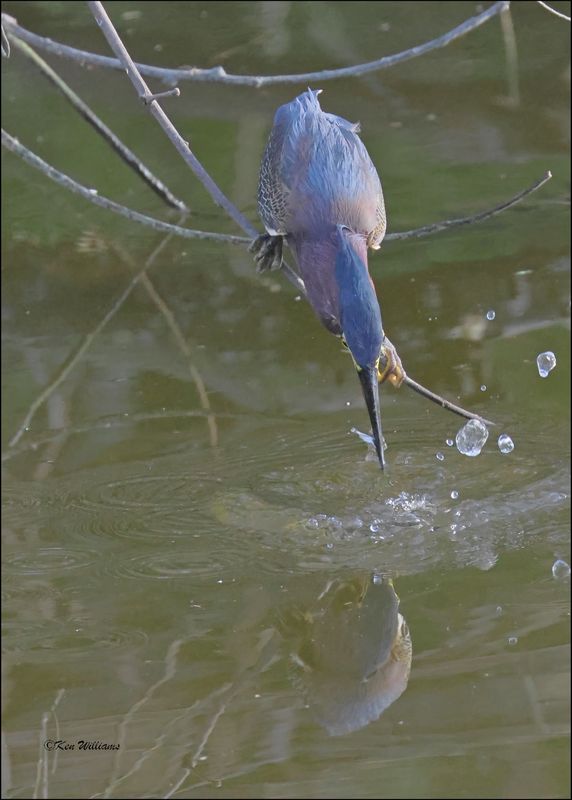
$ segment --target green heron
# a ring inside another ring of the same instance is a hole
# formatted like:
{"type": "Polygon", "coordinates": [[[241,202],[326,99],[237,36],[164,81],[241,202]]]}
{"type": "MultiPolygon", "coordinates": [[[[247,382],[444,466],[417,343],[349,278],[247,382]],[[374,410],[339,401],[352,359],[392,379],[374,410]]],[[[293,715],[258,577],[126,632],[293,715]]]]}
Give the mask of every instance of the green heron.
{"type": "Polygon", "coordinates": [[[351,355],[358,373],[370,419],[375,447],[381,468],[385,466],[378,383],[388,379],[398,387],[404,376],[399,357],[384,332],[379,304],[367,264],[367,248],[378,249],[385,234],[386,218],[382,188],[378,174],[358,133],[359,125],[322,111],[317,97],[320,91],[309,90],[278,109],[262,161],[258,193],[258,209],[267,232],[251,244],[260,270],[281,267],[284,238],[294,253],[309,301],[320,320],[330,332],[340,337],[351,355]]]}
{"type": "Polygon", "coordinates": [[[358,576],[348,580],[335,578],[329,582],[311,607],[298,607],[283,615],[280,622],[280,632],[290,645],[290,658],[295,668],[291,676],[295,684],[302,689],[316,719],[332,735],[339,735],[360,729],[380,716],[406,690],[412,662],[412,640],[407,624],[399,610],[399,599],[390,578],[378,576],[358,576]]]}

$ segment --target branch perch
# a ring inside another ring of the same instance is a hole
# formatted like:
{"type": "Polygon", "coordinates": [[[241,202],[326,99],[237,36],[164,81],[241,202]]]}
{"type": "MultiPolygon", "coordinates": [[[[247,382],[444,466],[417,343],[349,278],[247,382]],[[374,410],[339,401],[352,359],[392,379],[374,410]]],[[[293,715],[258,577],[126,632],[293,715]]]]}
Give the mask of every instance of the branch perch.
{"type": "MultiPolygon", "coordinates": [[[[155,78],[173,85],[185,80],[220,83],[237,86],[249,86],[257,88],[270,85],[320,82],[341,78],[354,77],[389,68],[445,46],[479,27],[510,6],[509,1],[505,1],[496,3],[437,38],[395,54],[383,57],[374,61],[348,67],[287,75],[256,76],[228,74],[222,66],[205,69],[196,68],[170,69],[142,64],[136,64],[138,72],[149,78],[155,78]]],[[[74,60],[82,65],[124,70],[126,66],[118,51],[112,48],[116,54],[116,59],[77,49],[33,33],[20,26],[13,17],[3,14],[2,21],[7,31],[13,33],[30,44],[58,56],[74,60]]],[[[95,3],[88,3],[93,13],[95,3]]]]}

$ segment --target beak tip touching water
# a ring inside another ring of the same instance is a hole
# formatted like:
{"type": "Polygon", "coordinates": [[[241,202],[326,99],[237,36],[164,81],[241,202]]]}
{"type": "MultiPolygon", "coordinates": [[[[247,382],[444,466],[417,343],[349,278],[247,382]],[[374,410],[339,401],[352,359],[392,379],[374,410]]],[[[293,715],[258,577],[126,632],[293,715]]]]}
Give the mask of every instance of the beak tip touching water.
{"type": "Polygon", "coordinates": [[[366,367],[358,370],[360,380],[365,401],[371,424],[375,447],[381,470],[385,470],[385,461],[383,449],[383,436],[381,422],[381,416],[379,399],[378,376],[377,367],[366,367]]]}

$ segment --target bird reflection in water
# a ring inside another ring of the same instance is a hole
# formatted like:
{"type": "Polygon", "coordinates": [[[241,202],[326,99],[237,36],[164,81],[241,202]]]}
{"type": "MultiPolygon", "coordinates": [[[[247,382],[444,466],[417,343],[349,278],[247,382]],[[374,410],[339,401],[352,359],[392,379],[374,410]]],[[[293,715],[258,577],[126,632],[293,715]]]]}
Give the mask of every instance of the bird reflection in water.
{"type": "Polygon", "coordinates": [[[378,718],[404,692],[409,678],[412,656],[412,645],[408,626],[399,611],[399,599],[390,579],[375,575],[347,580],[334,579],[328,583],[311,609],[295,609],[282,619],[281,631],[291,647],[290,654],[293,670],[293,682],[303,690],[314,716],[330,735],[341,735],[360,729],[378,718]]]}

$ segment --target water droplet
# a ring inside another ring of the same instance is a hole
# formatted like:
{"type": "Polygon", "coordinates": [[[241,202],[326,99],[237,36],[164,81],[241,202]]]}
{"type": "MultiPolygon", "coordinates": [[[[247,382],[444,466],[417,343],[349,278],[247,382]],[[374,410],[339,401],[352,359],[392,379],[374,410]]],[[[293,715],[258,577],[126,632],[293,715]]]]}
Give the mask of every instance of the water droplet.
{"type": "Polygon", "coordinates": [[[444,461],[445,457],[443,453],[441,452],[437,452],[436,455],[436,459],[440,461],[444,461]]]}
{"type": "Polygon", "coordinates": [[[372,580],[373,584],[378,585],[382,584],[383,582],[383,580],[381,576],[376,574],[374,574],[372,578],[372,580]]]}
{"type": "Polygon", "coordinates": [[[488,438],[488,431],[485,425],[477,419],[471,419],[456,433],[456,445],[458,450],[463,454],[471,457],[475,457],[479,455],[488,438]]]}
{"type": "Polygon", "coordinates": [[[503,607],[499,605],[499,606],[496,607],[495,611],[497,616],[501,616],[503,612],[503,607]]]}
{"type": "Polygon", "coordinates": [[[514,636],[510,636],[507,641],[510,646],[513,646],[517,644],[518,642],[518,637],[514,636]]]}
{"type": "Polygon", "coordinates": [[[306,523],[307,528],[318,528],[319,526],[319,521],[315,518],[309,518],[306,523]]]}
{"type": "Polygon", "coordinates": [[[450,438],[449,437],[446,441],[446,445],[450,447],[452,447],[454,444],[454,440],[450,438]]]}
{"type": "Polygon", "coordinates": [[[486,316],[487,320],[491,321],[495,319],[496,314],[494,310],[490,309],[492,310],[487,311],[486,316]]]}
{"type": "Polygon", "coordinates": [[[546,351],[537,356],[537,364],[539,375],[543,378],[547,377],[550,372],[556,367],[556,357],[554,353],[550,351],[546,351]]]}
{"type": "Polygon", "coordinates": [[[376,519],[370,524],[369,528],[372,533],[378,533],[381,529],[381,527],[380,520],[376,519]]]}
{"type": "Polygon", "coordinates": [[[481,392],[485,392],[487,390],[487,386],[483,384],[483,385],[480,386],[480,390],[481,392]]]}
{"type": "Polygon", "coordinates": [[[352,404],[351,403],[350,401],[346,401],[345,405],[348,407],[352,404]]]}
{"type": "Polygon", "coordinates": [[[450,497],[455,500],[458,499],[459,495],[459,492],[456,490],[452,490],[450,494],[450,497]]]}
{"type": "Polygon", "coordinates": [[[561,559],[557,559],[552,566],[552,574],[555,579],[560,580],[565,579],[569,577],[571,573],[571,569],[567,562],[561,559]]]}
{"type": "Polygon", "coordinates": [[[506,454],[512,452],[514,449],[514,444],[510,436],[506,434],[501,434],[498,438],[498,446],[501,453],[506,454]]]}

